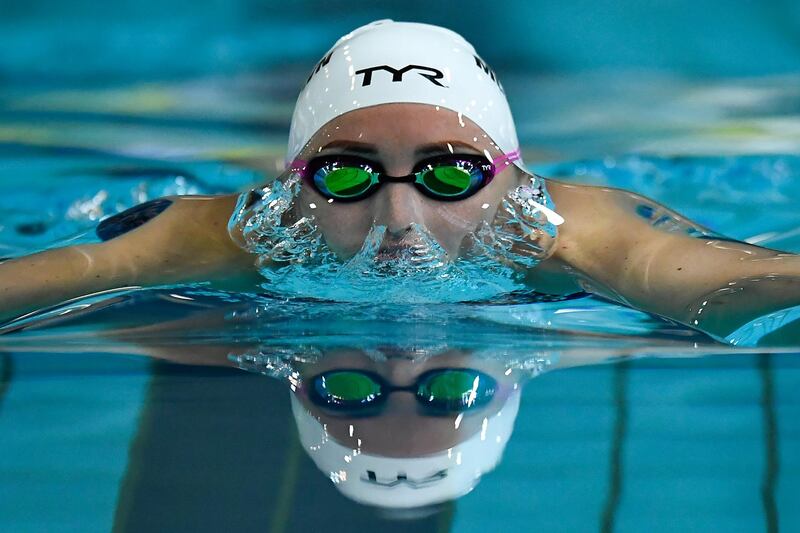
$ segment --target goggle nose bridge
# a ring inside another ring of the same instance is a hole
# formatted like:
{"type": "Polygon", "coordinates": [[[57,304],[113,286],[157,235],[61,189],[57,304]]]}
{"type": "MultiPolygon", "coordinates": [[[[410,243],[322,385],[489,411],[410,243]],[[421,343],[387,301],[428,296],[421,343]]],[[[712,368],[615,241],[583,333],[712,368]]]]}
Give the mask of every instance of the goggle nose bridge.
{"type": "Polygon", "coordinates": [[[404,176],[391,176],[384,174],[379,174],[377,179],[378,183],[414,183],[416,180],[416,173],[412,173],[404,176]]]}

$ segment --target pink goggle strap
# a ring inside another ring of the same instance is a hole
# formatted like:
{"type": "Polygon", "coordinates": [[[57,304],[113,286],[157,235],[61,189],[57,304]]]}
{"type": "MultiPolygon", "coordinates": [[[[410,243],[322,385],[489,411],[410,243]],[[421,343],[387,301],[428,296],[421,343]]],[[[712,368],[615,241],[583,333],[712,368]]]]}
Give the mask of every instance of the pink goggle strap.
{"type": "Polygon", "coordinates": [[[521,160],[520,148],[503,155],[496,157],[492,162],[496,167],[507,166],[511,164],[515,161],[521,160]]]}

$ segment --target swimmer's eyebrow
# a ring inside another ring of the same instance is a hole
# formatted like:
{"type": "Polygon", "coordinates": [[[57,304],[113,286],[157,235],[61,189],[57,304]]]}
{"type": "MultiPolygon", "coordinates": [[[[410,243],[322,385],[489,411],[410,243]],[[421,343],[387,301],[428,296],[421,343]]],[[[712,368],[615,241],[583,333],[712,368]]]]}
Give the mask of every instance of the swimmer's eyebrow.
{"type": "Polygon", "coordinates": [[[463,148],[480,155],[482,153],[478,148],[466,142],[454,140],[452,140],[429,144],[417,147],[414,154],[419,157],[434,155],[463,152],[463,148]]]}
{"type": "MultiPolygon", "coordinates": [[[[456,153],[465,149],[478,154],[482,153],[478,148],[466,142],[453,140],[439,142],[423,145],[417,147],[414,152],[416,157],[423,157],[442,154],[456,153]]],[[[371,144],[357,141],[347,140],[334,140],[320,148],[318,152],[334,149],[346,153],[376,156],[379,152],[378,146],[371,144]]]]}
{"type": "Polygon", "coordinates": [[[322,147],[319,152],[332,149],[336,149],[343,152],[364,155],[378,155],[378,148],[374,145],[357,141],[347,140],[334,140],[322,147]]]}

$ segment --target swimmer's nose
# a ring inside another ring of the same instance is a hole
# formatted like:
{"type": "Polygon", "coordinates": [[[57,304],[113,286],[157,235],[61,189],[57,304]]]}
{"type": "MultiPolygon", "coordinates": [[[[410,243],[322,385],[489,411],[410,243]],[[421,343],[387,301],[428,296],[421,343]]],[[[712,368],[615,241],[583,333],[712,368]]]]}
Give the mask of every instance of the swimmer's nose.
{"type": "Polygon", "coordinates": [[[377,195],[375,219],[375,224],[385,225],[389,233],[396,237],[401,237],[411,229],[413,224],[424,224],[421,195],[410,183],[389,183],[383,185],[377,195]]]}

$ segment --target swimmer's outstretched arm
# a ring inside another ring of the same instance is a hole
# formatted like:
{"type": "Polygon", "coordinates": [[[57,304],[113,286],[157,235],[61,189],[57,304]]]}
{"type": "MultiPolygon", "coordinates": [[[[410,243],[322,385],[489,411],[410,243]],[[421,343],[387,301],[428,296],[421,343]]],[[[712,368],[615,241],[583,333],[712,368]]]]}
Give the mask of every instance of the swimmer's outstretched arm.
{"type": "Polygon", "coordinates": [[[671,233],[652,227],[649,221],[636,214],[635,203],[650,204],[648,200],[626,191],[553,182],[548,186],[559,212],[566,220],[560,229],[556,250],[547,269],[559,264],[578,276],[582,288],[639,309],[666,317],[723,338],[758,316],[800,304],[800,256],[785,253],[737,242],[707,238],[696,238],[680,233],[671,233]]]}
{"type": "Polygon", "coordinates": [[[237,195],[222,196],[188,196],[168,198],[161,206],[166,209],[146,209],[150,203],[135,207],[118,216],[118,225],[106,224],[105,242],[54,249],[0,263],[0,322],[45,307],[84,295],[117,288],[208,281],[220,288],[252,290],[258,278],[253,265],[253,256],[239,248],[229,237],[227,229],[228,220],[235,206],[237,195]]]}

